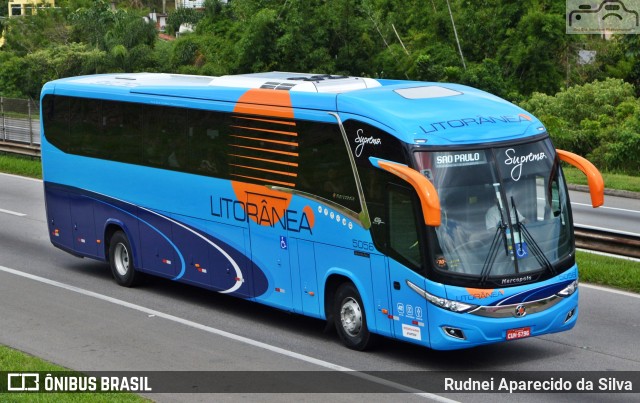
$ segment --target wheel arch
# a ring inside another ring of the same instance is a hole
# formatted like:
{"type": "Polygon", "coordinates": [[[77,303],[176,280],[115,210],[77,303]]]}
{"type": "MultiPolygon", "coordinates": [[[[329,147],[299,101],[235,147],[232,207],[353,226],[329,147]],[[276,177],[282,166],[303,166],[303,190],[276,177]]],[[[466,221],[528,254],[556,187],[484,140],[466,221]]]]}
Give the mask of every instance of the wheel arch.
{"type": "Polygon", "coordinates": [[[329,322],[333,321],[333,306],[337,289],[344,283],[351,283],[355,287],[361,298],[367,321],[367,327],[371,332],[376,332],[375,319],[375,311],[373,308],[373,299],[369,291],[362,282],[355,279],[344,269],[336,269],[328,272],[324,284],[324,301],[323,306],[325,319],[329,322]]]}
{"type": "Polygon", "coordinates": [[[113,219],[109,219],[105,222],[104,229],[104,249],[103,251],[106,261],[109,262],[109,251],[111,239],[116,232],[121,231],[125,234],[129,242],[132,251],[133,257],[133,261],[134,267],[139,268],[141,263],[137,260],[139,255],[137,252],[137,244],[134,237],[132,233],[126,225],[121,220],[113,219]]]}

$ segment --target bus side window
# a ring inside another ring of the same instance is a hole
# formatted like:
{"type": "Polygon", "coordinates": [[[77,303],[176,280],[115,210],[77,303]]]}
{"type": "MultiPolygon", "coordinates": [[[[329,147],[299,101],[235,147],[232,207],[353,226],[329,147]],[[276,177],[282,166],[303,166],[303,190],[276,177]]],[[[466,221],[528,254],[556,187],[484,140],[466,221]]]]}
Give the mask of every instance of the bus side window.
{"type": "Polygon", "coordinates": [[[68,152],[70,140],[69,137],[69,97],[52,95],[46,95],[43,100],[43,122],[45,134],[48,141],[55,146],[65,152],[68,152]]]}
{"type": "Polygon", "coordinates": [[[70,105],[70,151],[71,153],[93,157],[98,157],[99,153],[95,143],[95,136],[100,134],[101,130],[100,118],[101,118],[101,100],[78,98],[71,98],[70,105]]]}
{"type": "Polygon", "coordinates": [[[95,140],[100,141],[97,146],[101,151],[100,158],[109,159],[121,162],[137,164],[141,163],[142,153],[141,118],[141,106],[137,104],[111,101],[103,101],[102,106],[102,134],[95,140]]]}
{"type": "Polygon", "coordinates": [[[392,252],[399,257],[402,262],[409,265],[413,270],[419,271],[422,266],[423,258],[422,253],[423,247],[421,246],[420,235],[418,231],[418,224],[422,219],[416,215],[416,206],[413,202],[413,198],[410,191],[395,186],[389,188],[388,194],[389,240],[389,246],[392,252]]]}
{"type": "Polygon", "coordinates": [[[220,178],[229,179],[228,173],[229,163],[228,159],[229,149],[228,123],[225,118],[225,114],[217,112],[198,110],[189,110],[189,126],[188,130],[189,146],[189,160],[187,170],[194,173],[220,178]]]}
{"type": "Polygon", "coordinates": [[[337,125],[308,122],[297,122],[299,129],[300,154],[297,183],[297,189],[311,194],[315,194],[321,197],[339,204],[355,212],[360,211],[359,199],[353,171],[344,141],[337,125]]]}
{"type": "Polygon", "coordinates": [[[143,141],[144,151],[143,153],[145,165],[153,166],[175,170],[183,170],[186,165],[187,156],[188,152],[187,147],[186,124],[187,115],[186,110],[178,108],[159,106],[145,105],[144,110],[144,120],[143,141]]]}

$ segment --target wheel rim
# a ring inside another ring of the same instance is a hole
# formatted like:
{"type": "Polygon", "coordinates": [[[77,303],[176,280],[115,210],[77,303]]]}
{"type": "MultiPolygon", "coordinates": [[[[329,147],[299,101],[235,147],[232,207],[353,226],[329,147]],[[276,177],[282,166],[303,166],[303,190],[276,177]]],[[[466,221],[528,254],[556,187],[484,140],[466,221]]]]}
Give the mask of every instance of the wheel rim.
{"type": "Polygon", "coordinates": [[[362,327],[363,320],[361,308],[355,299],[349,296],[343,303],[341,309],[340,315],[342,326],[346,333],[351,336],[357,336],[359,333],[362,327]]]}
{"type": "Polygon", "coordinates": [[[114,255],[114,259],[115,267],[117,271],[120,276],[125,276],[129,270],[129,253],[126,247],[122,243],[118,243],[115,248],[114,255]]]}

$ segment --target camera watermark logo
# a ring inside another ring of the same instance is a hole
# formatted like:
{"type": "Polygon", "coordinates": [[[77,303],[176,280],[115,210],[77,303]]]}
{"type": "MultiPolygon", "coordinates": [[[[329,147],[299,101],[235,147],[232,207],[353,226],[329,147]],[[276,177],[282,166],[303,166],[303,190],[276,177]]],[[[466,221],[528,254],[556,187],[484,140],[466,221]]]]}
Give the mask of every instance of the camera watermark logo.
{"type": "Polygon", "coordinates": [[[40,379],[38,373],[7,373],[7,391],[12,392],[19,392],[40,391],[40,379]]]}
{"type": "Polygon", "coordinates": [[[571,34],[640,34],[640,0],[566,0],[566,33],[571,34]]]}

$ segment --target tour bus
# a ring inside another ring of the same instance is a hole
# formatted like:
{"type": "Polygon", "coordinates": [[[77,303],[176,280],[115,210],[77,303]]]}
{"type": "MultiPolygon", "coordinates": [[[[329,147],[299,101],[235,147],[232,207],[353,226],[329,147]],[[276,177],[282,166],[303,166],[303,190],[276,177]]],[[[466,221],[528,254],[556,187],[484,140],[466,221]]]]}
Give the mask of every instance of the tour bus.
{"type": "Polygon", "coordinates": [[[48,228],[53,245],[74,255],[108,262],[117,284],[132,287],[142,274],[155,275],[334,323],[340,338],[348,348],[364,350],[382,335],[444,351],[570,330],[578,318],[578,282],[571,208],[560,160],[576,166],[587,175],[594,208],[603,203],[603,179],[590,161],[569,152],[555,149],[543,124],[523,109],[480,90],[461,85],[299,73],[273,72],[213,77],[150,73],[93,75],[60,79],[45,84],[41,94],[42,158],[48,228]]]}

